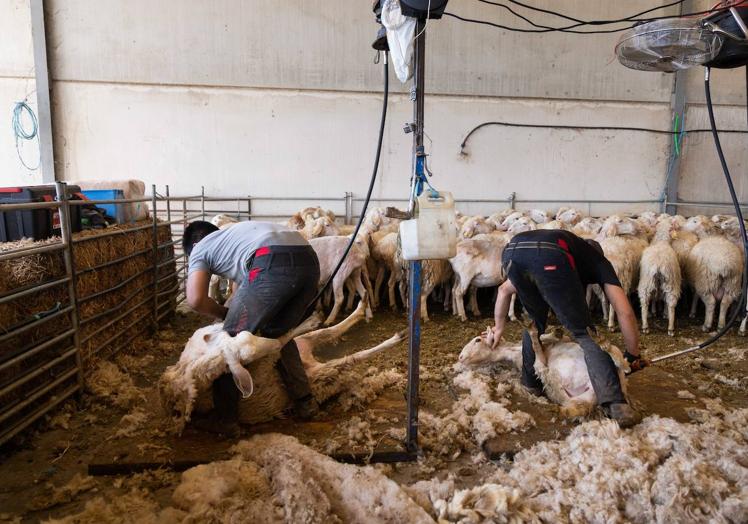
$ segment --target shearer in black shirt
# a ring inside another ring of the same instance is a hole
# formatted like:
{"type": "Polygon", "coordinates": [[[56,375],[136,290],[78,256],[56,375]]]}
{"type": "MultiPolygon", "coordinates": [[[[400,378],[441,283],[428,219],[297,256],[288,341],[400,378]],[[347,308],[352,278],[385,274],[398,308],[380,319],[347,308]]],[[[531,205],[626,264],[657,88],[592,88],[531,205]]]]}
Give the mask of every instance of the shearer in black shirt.
{"type": "MultiPolygon", "coordinates": [[[[599,244],[592,240],[585,240],[565,230],[535,230],[517,234],[507,246],[502,254],[502,266],[508,278],[500,287],[495,307],[495,325],[492,336],[494,347],[498,345],[505,326],[511,295],[515,292],[541,335],[545,330],[549,309],[553,310],[562,325],[571,332],[583,350],[591,382],[600,405],[607,416],[617,421],[621,427],[631,427],[641,420],[641,415],[628,405],[623,394],[615,365],[611,357],[600,348],[587,332],[588,327],[594,329],[586,301],[587,284],[600,284],[618,317],[626,348],[625,356],[635,370],[648,364],[640,358],[638,329],[636,317],[612,265],[605,257],[599,244]]],[[[523,358],[522,383],[532,394],[542,395],[542,384],[534,371],[535,356],[529,333],[525,330],[523,334],[522,354],[523,358]]]]}

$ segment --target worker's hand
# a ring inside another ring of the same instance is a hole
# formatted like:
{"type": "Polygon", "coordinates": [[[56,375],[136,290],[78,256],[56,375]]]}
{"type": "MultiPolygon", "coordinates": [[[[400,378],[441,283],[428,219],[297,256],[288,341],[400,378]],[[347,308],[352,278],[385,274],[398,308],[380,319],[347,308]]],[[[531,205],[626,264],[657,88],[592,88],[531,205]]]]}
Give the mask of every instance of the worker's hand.
{"type": "Polygon", "coordinates": [[[489,326],[484,334],[487,344],[493,349],[495,349],[499,346],[501,338],[501,334],[496,327],[491,327],[489,326]]]}
{"type": "Polygon", "coordinates": [[[640,355],[637,356],[633,355],[627,351],[625,351],[624,356],[629,364],[632,373],[640,370],[651,365],[651,362],[640,355]]]}

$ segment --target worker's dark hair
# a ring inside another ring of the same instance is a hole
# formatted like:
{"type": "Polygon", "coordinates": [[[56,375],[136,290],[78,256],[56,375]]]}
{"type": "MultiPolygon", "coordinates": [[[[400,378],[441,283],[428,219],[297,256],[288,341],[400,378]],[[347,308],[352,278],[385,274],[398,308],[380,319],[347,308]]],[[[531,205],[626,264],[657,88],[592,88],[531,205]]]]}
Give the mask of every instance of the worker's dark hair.
{"type": "Polygon", "coordinates": [[[604,252],[600,244],[596,241],[592,239],[585,239],[586,242],[600,255],[604,257],[604,252]]]}
{"type": "Polygon", "coordinates": [[[220,229],[208,221],[193,221],[188,225],[184,231],[182,241],[182,245],[184,252],[188,255],[190,255],[195,244],[211,233],[219,230],[220,229]]]}

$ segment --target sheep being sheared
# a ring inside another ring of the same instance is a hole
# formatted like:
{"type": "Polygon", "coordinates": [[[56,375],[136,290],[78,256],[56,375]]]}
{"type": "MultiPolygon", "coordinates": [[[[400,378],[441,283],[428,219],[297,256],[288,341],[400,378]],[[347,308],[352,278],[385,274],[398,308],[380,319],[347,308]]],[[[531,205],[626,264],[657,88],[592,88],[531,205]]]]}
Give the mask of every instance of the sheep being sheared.
{"type": "MultiPolygon", "coordinates": [[[[591,383],[581,346],[567,337],[563,337],[558,334],[547,334],[539,337],[534,325],[529,325],[528,329],[536,356],[534,369],[543,384],[545,393],[549,400],[560,405],[562,415],[570,418],[589,415],[597,405],[597,399],[591,383]]],[[[491,348],[492,340],[483,336],[478,336],[470,341],[462,350],[459,356],[459,363],[468,367],[478,367],[495,362],[508,362],[521,370],[522,362],[522,352],[521,345],[509,345],[501,344],[495,349],[491,348]]],[[[630,369],[620,349],[591,332],[590,333],[600,347],[611,356],[617,368],[623,394],[627,395],[625,372],[630,369]]]]}
{"type": "Polygon", "coordinates": [[[189,340],[177,364],[168,367],[160,378],[158,387],[163,407],[176,423],[177,430],[181,431],[193,412],[204,412],[212,407],[211,387],[214,380],[230,370],[244,394],[251,393],[239,402],[239,421],[243,423],[258,423],[281,416],[291,403],[275,364],[279,357],[280,348],[294,337],[314,395],[320,403],[342,391],[359,378],[355,374],[347,373],[353,365],[397,344],[404,338],[399,333],[375,347],[338,359],[322,363],[314,359],[314,350],[337,341],[340,336],[365,317],[365,305],[362,301],[356,310],[344,321],[330,328],[310,331],[319,324],[319,319],[313,316],[291,332],[277,339],[267,339],[243,332],[232,338],[222,328],[222,324],[215,324],[197,330],[189,340]]]}

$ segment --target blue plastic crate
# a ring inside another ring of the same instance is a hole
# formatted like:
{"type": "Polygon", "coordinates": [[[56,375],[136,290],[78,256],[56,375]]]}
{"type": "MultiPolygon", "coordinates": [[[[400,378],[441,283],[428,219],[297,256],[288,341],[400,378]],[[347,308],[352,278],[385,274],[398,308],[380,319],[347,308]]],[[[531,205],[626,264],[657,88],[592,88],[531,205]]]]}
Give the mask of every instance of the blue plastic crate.
{"type": "MultiPolygon", "coordinates": [[[[122,199],[124,198],[123,191],[118,189],[99,189],[97,190],[83,190],[82,193],[89,199],[93,201],[100,200],[109,200],[122,199]]],[[[93,202],[94,205],[105,210],[106,214],[116,219],[116,223],[124,223],[124,204],[99,204],[93,202]]]]}

